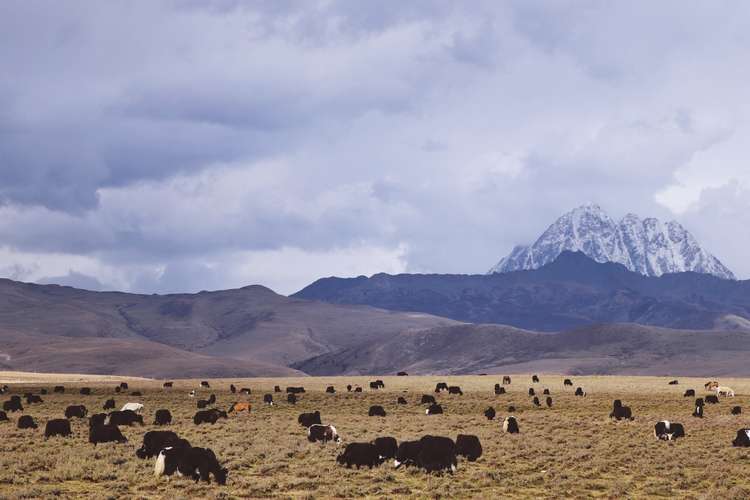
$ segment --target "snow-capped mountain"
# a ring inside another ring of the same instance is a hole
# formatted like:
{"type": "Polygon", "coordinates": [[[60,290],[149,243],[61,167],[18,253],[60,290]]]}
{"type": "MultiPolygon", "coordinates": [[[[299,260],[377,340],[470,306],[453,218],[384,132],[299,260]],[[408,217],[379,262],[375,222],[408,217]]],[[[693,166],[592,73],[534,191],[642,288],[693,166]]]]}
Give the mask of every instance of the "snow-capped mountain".
{"type": "Polygon", "coordinates": [[[632,271],[649,276],[659,276],[663,274],[690,271],[714,275],[726,279],[735,279],[735,275],[715,257],[701,247],[695,238],[676,221],[664,223],[654,218],[641,219],[633,214],[628,214],[616,223],[597,204],[587,204],[566,213],[547,229],[532,246],[516,246],[511,253],[490,270],[488,274],[522,270],[535,269],[555,260],[562,251],[581,251],[597,262],[613,262],[622,264],[632,271]]]}

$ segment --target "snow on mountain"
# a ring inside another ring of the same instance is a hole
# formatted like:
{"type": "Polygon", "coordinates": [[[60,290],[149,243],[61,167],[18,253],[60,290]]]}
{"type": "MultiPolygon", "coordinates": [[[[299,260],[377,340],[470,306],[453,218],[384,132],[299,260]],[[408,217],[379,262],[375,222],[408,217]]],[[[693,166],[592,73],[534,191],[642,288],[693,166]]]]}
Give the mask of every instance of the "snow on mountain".
{"type": "Polygon", "coordinates": [[[596,204],[587,204],[566,213],[553,224],[530,246],[516,246],[511,253],[490,270],[488,274],[538,268],[554,260],[565,250],[582,252],[597,262],[613,262],[622,264],[632,271],[649,276],[659,276],[663,274],[690,271],[714,275],[726,279],[735,279],[735,275],[716,258],[701,247],[695,238],[676,221],[664,223],[654,218],[641,219],[633,214],[628,214],[616,223],[596,204]]]}

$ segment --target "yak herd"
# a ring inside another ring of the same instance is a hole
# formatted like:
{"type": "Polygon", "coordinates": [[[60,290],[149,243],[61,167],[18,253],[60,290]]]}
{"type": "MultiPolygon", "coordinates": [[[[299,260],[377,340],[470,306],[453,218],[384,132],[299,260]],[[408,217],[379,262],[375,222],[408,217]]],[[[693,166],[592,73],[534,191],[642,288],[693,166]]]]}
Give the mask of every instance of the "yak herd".
{"type": "MultiPolygon", "coordinates": [[[[380,436],[370,442],[349,442],[335,460],[345,467],[376,467],[391,459],[395,468],[414,466],[429,472],[456,472],[459,458],[472,462],[482,456],[482,445],[477,435],[459,434],[454,439],[442,436],[426,435],[417,440],[398,441],[392,436],[380,436]]],[[[142,446],[135,452],[139,459],[154,459],[154,475],[158,476],[175,474],[209,482],[211,474],[219,485],[226,484],[228,469],[221,466],[214,452],[209,448],[195,447],[171,430],[155,430],[144,433],[142,446]]],[[[143,425],[143,403],[127,403],[119,410],[115,410],[115,400],[109,397],[102,406],[107,413],[96,413],[89,416],[86,405],[70,405],[64,409],[64,418],[53,418],[47,421],[44,430],[44,438],[72,436],[70,420],[88,418],[89,443],[124,443],[128,440],[120,431],[119,426],[143,425]]],[[[320,410],[299,414],[297,421],[306,431],[308,441],[323,443],[331,442],[341,443],[342,439],[333,425],[323,423],[320,410]]],[[[227,419],[229,413],[251,412],[251,403],[234,402],[227,411],[209,407],[216,403],[216,396],[212,393],[208,399],[196,399],[197,411],[193,418],[194,425],[213,424],[220,419],[227,419]]],[[[693,418],[703,418],[705,405],[719,403],[719,396],[735,397],[732,389],[712,381],[705,384],[705,390],[715,393],[695,400],[693,418]]],[[[664,420],[654,424],[654,436],[660,440],[672,441],[686,436],[685,425],[664,420]]],[[[609,417],[616,421],[633,421],[635,417],[632,408],[615,399],[609,417]]],[[[12,395],[3,404],[0,421],[9,421],[8,412],[24,411],[21,395],[12,395]]],[[[512,435],[520,432],[518,419],[512,415],[516,408],[508,406],[508,416],[501,419],[501,430],[512,435]]],[[[436,415],[445,413],[433,394],[423,394],[420,400],[420,405],[426,405],[425,415],[436,415]]],[[[172,424],[171,411],[163,408],[154,412],[154,425],[164,426],[172,424]]],[[[737,430],[733,446],[750,448],[750,428],[737,430]]],[[[433,392],[459,396],[463,395],[461,388],[440,381],[433,392]]],[[[19,416],[17,423],[18,429],[38,429],[38,424],[30,414],[19,416]]],[[[43,403],[48,390],[42,389],[39,394],[23,393],[27,406],[43,403]]],[[[305,391],[304,387],[286,387],[287,403],[294,404],[305,391]]],[[[372,405],[367,412],[370,417],[386,417],[384,406],[372,405]]],[[[494,394],[506,394],[505,386],[511,383],[510,376],[504,376],[501,384],[494,384],[494,394]]],[[[544,388],[542,394],[546,407],[552,407],[553,402],[549,388],[544,388]]],[[[536,407],[543,405],[532,386],[527,393],[536,407]]],[[[498,412],[489,406],[483,413],[487,420],[495,420],[498,412]]],[[[384,389],[385,385],[381,379],[369,383],[370,390],[384,389]]],[[[263,403],[274,406],[273,394],[264,394],[263,403]]],[[[127,382],[114,387],[116,394],[128,390],[127,382]]],[[[586,397],[586,391],[580,386],[573,391],[575,396],[586,397]]],[[[347,392],[362,392],[362,387],[346,385],[347,392]]],[[[741,415],[741,406],[732,406],[731,415],[741,415]]],[[[91,396],[91,389],[85,387],[78,390],[81,395],[91,396]]],[[[65,393],[65,386],[54,386],[53,393],[65,393]]],[[[683,397],[695,397],[695,389],[687,389],[683,397]]],[[[571,379],[564,379],[563,388],[574,387],[571,379]]],[[[408,404],[404,396],[398,396],[397,404],[408,404]]],[[[540,384],[539,375],[532,375],[532,384],[540,384]]],[[[201,381],[200,388],[210,389],[209,381],[201,381]]],[[[327,386],[325,393],[335,394],[335,387],[327,386]]],[[[173,382],[164,382],[164,390],[172,389],[173,382]]],[[[250,395],[250,388],[241,388],[240,394],[250,395]]],[[[7,385],[0,388],[0,394],[11,391],[7,385]]],[[[230,393],[238,393],[237,388],[232,383],[230,393]]],[[[668,385],[678,385],[678,380],[671,380],[668,385]]],[[[282,392],[280,386],[274,386],[274,392],[282,392]]],[[[133,391],[129,394],[136,397],[141,392],[133,391]]],[[[194,389],[188,396],[197,396],[194,389]]]]}

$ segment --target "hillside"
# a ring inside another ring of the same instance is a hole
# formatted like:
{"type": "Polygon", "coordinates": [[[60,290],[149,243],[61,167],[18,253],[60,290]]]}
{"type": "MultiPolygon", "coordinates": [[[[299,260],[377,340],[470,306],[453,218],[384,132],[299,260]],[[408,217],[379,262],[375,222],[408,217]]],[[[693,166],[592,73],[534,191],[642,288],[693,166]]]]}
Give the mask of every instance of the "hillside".
{"type": "Polygon", "coordinates": [[[3,367],[98,373],[124,373],[141,376],[146,370],[150,375],[198,373],[255,375],[294,374],[287,366],[291,363],[379,338],[387,338],[405,329],[453,324],[453,321],[428,315],[386,311],[364,306],[335,305],[284,297],[262,286],[251,286],[234,290],[168,295],[143,295],[113,292],[95,292],[54,285],[41,285],[0,280],[0,350],[11,358],[3,367]]]}
{"type": "Polygon", "coordinates": [[[739,331],[703,331],[675,330],[629,324],[615,324],[588,327],[555,334],[547,334],[525,331],[500,325],[460,325],[415,331],[404,332],[384,342],[376,342],[317,357],[293,366],[312,375],[385,374],[405,370],[411,374],[455,374],[541,372],[580,374],[634,374],[712,376],[750,376],[750,365],[747,361],[750,350],[750,333],[739,331]]]}
{"type": "Polygon", "coordinates": [[[594,324],[624,322],[681,329],[706,329],[723,328],[730,323],[734,328],[745,329],[750,313],[750,281],[725,280],[706,274],[689,272],[650,277],[633,272],[619,264],[596,262],[579,252],[562,252],[556,260],[538,269],[483,275],[458,275],[378,274],[368,278],[325,278],[317,281],[292,296],[298,298],[320,300],[338,304],[363,304],[386,309],[405,311],[419,311],[471,323],[490,323],[511,325],[520,328],[543,331],[560,331],[594,324]]]}

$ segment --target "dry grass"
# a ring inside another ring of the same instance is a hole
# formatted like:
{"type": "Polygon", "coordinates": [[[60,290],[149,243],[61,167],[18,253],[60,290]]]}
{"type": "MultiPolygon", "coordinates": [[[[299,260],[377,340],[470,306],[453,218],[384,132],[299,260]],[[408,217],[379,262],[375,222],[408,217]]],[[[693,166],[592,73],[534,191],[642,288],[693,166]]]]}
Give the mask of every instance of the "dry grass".
{"type": "MultiPolygon", "coordinates": [[[[750,497],[750,450],[733,448],[730,443],[739,427],[750,427],[749,415],[730,416],[729,407],[740,404],[749,412],[750,380],[721,379],[737,390],[737,397],[706,408],[705,420],[691,418],[693,398],[682,398],[685,389],[693,388],[702,395],[704,379],[681,379],[679,386],[668,386],[665,377],[573,377],[575,384],[585,387],[589,396],[578,399],[562,386],[563,376],[543,375],[537,389],[550,388],[555,403],[553,409],[534,409],[527,394],[531,376],[515,374],[507,395],[495,396],[491,390],[501,376],[441,377],[384,377],[386,390],[369,391],[367,382],[375,377],[211,380],[212,388],[220,407],[228,407],[232,401],[248,399],[254,404],[251,415],[235,415],[214,425],[193,426],[194,402],[186,393],[197,386],[197,380],[176,381],[174,390],[163,391],[160,381],[129,380],[130,389],[143,391],[143,398],[114,395],[114,378],[68,382],[79,377],[38,376],[26,384],[14,384],[13,392],[37,391],[42,385],[49,388],[60,378],[66,380],[67,395],[44,395],[45,403],[24,408],[41,424],[37,431],[21,431],[14,427],[19,414],[12,415],[13,423],[0,424],[0,496],[14,498],[65,497],[124,498],[162,497],[191,498],[239,497],[348,498],[363,497],[558,498],[621,497],[744,498],[750,497]],[[118,407],[128,401],[144,401],[149,425],[157,408],[169,408],[176,421],[171,427],[195,446],[210,446],[230,471],[227,486],[197,484],[185,479],[155,479],[152,474],[153,461],[135,458],[143,434],[156,426],[121,428],[130,441],[125,445],[107,444],[94,447],[87,443],[87,422],[75,420],[73,438],[43,440],[43,424],[49,419],[63,416],[65,405],[82,402],[92,411],[98,411],[107,397],[115,397],[118,407]],[[321,410],[324,422],[335,424],[345,443],[389,435],[401,440],[417,438],[427,433],[454,437],[460,432],[479,435],[485,454],[475,463],[461,462],[455,475],[427,475],[414,469],[394,471],[390,463],[374,470],[346,470],[334,462],[340,447],[308,443],[295,417],[302,411],[321,410]],[[447,413],[441,416],[426,416],[418,400],[422,393],[430,393],[440,379],[462,386],[465,396],[438,396],[447,413]],[[488,422],[481,413],[490,404],[504,417],[508,404],[516,405],[521,435],[502,435],[499,421],[488,422]],[[676,443],[657,442],[653,436],[653,424],[662,418],[684,423],[689,437],[676,443]],[[275,386],[304,385],[308,391],[296,406],[286,404],[284,394],[276,394],[277,406],[263,406],[261,397],[275,386]],[[615,397],[632,407],[636,421],[613,423],[607,417],[615,397]],[[366,417],[370,404],[382,404],[388,413],[386,418],[366,417]],[[228,394],[229,383],[254,390],[250,398],[228,394]],[[95,389],[90,397],[74,394],[72,388],[87,385],[95,389]],[[346,383],[363,385],[364,394],[345,393],[346,383]],[[335,396],[322,392],[328,384],[336,386],[335,396]],[[400,394],[410,402],[405,406],[395,405],[400,394]]],[[[22,379],[12,373],[5,378],[22,379]]]]}

